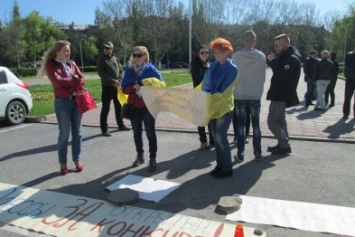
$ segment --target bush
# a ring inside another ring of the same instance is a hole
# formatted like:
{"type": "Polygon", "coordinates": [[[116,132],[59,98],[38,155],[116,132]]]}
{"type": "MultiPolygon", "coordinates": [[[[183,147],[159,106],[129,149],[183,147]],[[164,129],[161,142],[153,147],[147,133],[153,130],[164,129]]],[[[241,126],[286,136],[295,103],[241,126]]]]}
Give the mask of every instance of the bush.
{"type": "MultiPolygon", "coordinates": [[[[84,73],[87,72],[97,72],[97,66],[84,66],[83,69],[84,73]]],[[[81,67],[80,68],[81,70],[81,67]]]]}
{"type": "Polygon", "coordinates": [[[23,77],[36,76],[37,74],[37,69],[35,68],[10,68],[11,71],[18,77],[23,77]]]}

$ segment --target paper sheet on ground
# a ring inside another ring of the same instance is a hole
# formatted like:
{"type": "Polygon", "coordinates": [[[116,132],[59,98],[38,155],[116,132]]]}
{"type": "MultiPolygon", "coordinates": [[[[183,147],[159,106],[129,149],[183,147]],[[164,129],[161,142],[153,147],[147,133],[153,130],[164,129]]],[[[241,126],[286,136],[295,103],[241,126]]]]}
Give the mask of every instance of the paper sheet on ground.
{"type": "Polygon", "coordinates": [[[263,198],[253,197],[235,194],[235,196],[242,198],[241,208],[236,212],[226,216],[226,220],[239,221],[261,224],[266,224],[291,228],[309,231],[331,233],[351,236],[355,236],[355,208],[317,204],[279,200],[263,198]]]}
{"type": "Polygon", "coordinates": [[[203,91],[191,89],[181,88],[163,88],[159,87],[143,86],[141,89],[141,93],[143,97],[145,103],[148,109],[155,119],[160,111],[171,112],[188,121],[198,126],[205,126],[208,124],[206,105],[208,96],[210,96],[209,93],[203,91]]]}
{"type": "MultiPolygon", "coordinates": [[[[105,201],[43,190],[8,184],[0,183],[0,225],[7,224],[55,236],[75,237],[82,236],[88,237],[129,236],[148,236],[152,237],[175,236],[194,236],[215,237],[234,236],[235,224],[223,223],[157,210],[151,210],[137,207],[125,206],[116,206],[105,201]]],[[[245,237],[251,237],[254,229],[245,227],[245,237]]]]}
{"type": "Polygon", "coordinates": [[[133,175],[128,175],[116,182],[105,188],[111,191],[118,189],[128,188],[139,192],[139,198],[150,201],[158,202],[171,192],[178,188],[181,184],[160,180],[133,175]]]}

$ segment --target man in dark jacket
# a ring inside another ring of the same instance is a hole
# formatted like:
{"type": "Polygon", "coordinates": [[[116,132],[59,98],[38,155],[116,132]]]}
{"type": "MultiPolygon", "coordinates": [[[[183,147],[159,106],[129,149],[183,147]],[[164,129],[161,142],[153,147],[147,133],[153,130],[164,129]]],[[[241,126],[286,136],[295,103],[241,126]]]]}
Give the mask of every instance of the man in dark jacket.
{"type": "Polygon", "coordinates": [[[322,55],[322,59],[315,65],[314,74],[314,78],[316,81],[317,94],[318,96],[316,104],[314,109],[317,110],[326,111],[327,108],[325,102],[324,98],[325,92],[331,80],[335,75],[335,68],[333,63],[329,58],[329,53],[327,50],[323,50],[321,54],[322,55]]]}
{"type": "Polygon", "coordinates": [[[125,131],[130,129],[125,126],[121,114],[121,105],[118,100],[117,94],[118,92],[117,88],[121,84],[123,72],[123,69],[119,61],[113,54],[113,44],[110,42],[106,42],[104,45],[104,54],[98,58],[97,67],[98,74],[101,78],[102,92],[102,107],[100,115],[100,126],[102,135],[107,137],[111,136],[108,129],[107,121],[110,107],[111,99],[114,103],[115,112],[115,116],[116,120],[119,130],[125,131]]]}
{"type": "MultiPolygon", "coordinates": [[[[343,107],[343,119],[348,119],[350,112],[350,105],[351,99],[353,96],[355,89],[355,46],[352,52],[347,54],[345,60],[345,72],[344,70],[346,80],[345,85],[345,95],[343,107]]],[[[353,109],[354,117],[355,119],[355,100],[354,102],[353,109]]]]}
{"type": "Polygon", "coordinates": [[[333,107],[335,104],[335,95],[334,90],[336,85],[338,73],[339,73],[339,64],[337,60],[336,59],[336,53],[332,52],[334,53],[331,53],[331,58],[330,58],[334,65],[335,70],[335,74],[334,76],[331,80],[326,90],[325,95],[325,104],[328,105],[329,97],[330,94],[331,103],[330,101],[329,107],[333,107]]]}
{"type": "Polygon", "coordinates": [[[297,87],[301,71],[300,59],[301,57],[297,49],[290,45],[290,38],[285,34],[281,34],[275,38],[275,48],[279,54],[278,58],[273,52],[267,58],[272,69],[273,73],[270,86],[267,95],[267,100],[271,100],[267,122],[270,130],[274,135],[278,141],[277,145],[272,147],[268,147],[268,151],[276,154],[285,155],[291,153],[291,148],[289,144],[289,139],[286,120],[285,109],[288,107],[294,106],[299,104],[297,93],[297,87]]]}
{"type": "Polygon", "coordinates": [[[318,61],[317,56],[317,52],[313,50],[312,49],[309,53],[309,58],[306,59],[304,64],[304,68],[303,68],[305,76],[305,81],[307,84],[307,91],[305,96],[306,102],[306,107],[310,106],[308,105],[313,105],[312,101],[314,96],[315,87],[315,81],[313,77],[314,75],[314,69],[315,65],[318,61]]]}

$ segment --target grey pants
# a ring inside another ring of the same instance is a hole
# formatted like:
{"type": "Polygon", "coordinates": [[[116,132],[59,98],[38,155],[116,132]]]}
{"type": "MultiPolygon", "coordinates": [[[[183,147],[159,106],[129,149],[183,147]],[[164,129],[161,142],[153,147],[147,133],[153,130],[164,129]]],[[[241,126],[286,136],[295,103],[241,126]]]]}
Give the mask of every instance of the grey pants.
{"type": "Polygon", "coordinates": [[[267,122],[268,126],[270,130],[274,135],[278,141],[278,145],[281,147],[286,148],[284,147],[289,147],[288,141],[289,141],[285,111],[286,107],[286,102],[271,101],[269,108],[269,112],[267,122]]]}

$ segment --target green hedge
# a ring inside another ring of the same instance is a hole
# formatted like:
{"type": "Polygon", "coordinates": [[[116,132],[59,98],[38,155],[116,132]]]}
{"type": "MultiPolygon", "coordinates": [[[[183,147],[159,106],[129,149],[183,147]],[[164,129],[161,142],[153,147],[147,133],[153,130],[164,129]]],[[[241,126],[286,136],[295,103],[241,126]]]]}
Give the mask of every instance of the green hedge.
{"type": "Polygon", "coordinates": [[[36,76],[37,74],[37,69],[35,68],[8,68],[18,77],[23,77],[36,76]]]}
{"type": "MultiPolygon", "coordinates": [[[[10,68],[11,71],[18,77],[27,77],[36,76],[37,74],[38,68],[10,68]]],[[[87,72],[97,72],[97,66],[84,66],[84,73],[87,72]]],[[[81,70],[81,67],[80,68],[81,70]]]]}

